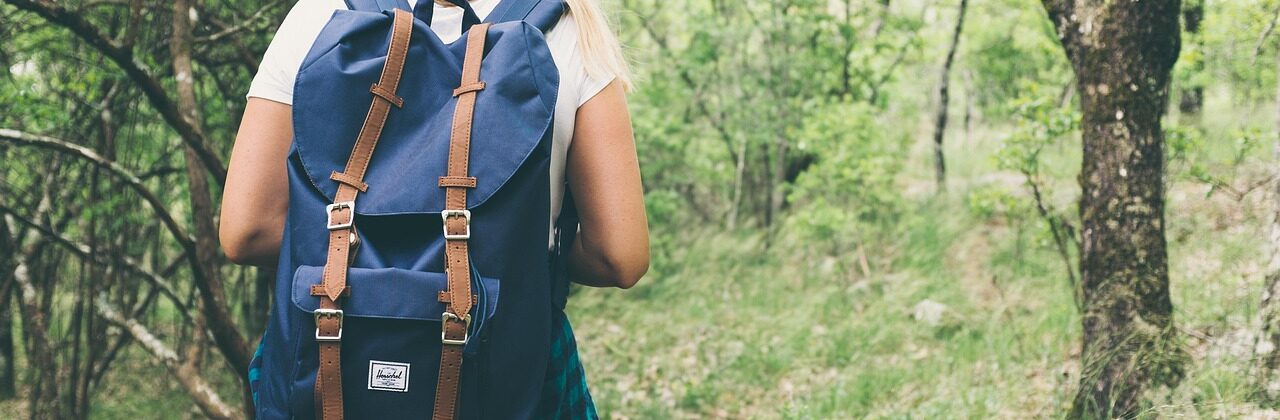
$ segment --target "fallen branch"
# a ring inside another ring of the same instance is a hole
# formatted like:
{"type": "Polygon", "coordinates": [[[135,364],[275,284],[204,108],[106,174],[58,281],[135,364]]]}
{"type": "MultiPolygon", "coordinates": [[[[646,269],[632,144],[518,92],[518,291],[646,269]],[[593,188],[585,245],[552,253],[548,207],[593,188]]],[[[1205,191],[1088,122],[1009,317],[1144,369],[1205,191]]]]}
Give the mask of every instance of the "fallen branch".
{"type": "Polygon", "coordinates": [[[176,352],[168,347],[145,327],[133,319],[124,316],[101,295],[95,301],[96,312],[108,322],[120,328],[137,342],[150,354],[160,361],[194,400],[196,404],[207,417],[218,419],[237,419],[236,410],[226,404],[203,378],[199,376],[197,368],[182,361],[176,352]]]}

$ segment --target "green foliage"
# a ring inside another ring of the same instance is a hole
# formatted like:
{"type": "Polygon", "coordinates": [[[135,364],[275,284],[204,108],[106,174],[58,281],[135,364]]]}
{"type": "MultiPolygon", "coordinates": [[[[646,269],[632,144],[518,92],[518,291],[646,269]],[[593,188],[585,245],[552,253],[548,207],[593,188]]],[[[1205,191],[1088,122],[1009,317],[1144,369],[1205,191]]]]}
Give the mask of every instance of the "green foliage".
{"type": "Polygon", "coordinates": [[[1042,169],[1042,154],[1046,149],[1063,141],[1078,130],[1080,117],[1077,111],[1073,108],[1063,106],[1056,97],[1048,94],[1042,85],[1024,82],[1022,91],[1026,93],[1012,101],[1011,108],[1013,112],[1013,131],[1005,137],[996,155],[999,168],[1015,170],[1031,178],[1038,177],[1042,169]]]}
{"type": "Polygon", "coordinates": [[[838,246],[849,234],[893,226],[901,213],[904,204],[901,192],[895,182],[901,170],[909,137],[905,131],[880,126],[876,122],[886,117],[884,112],[865,104],[838,104],[823,108],[810,116],[797,136],[796,149],[819,156],[811,167],[800,175],[791,192],[790,201],[795,207],[794,215],[796,226],[820,242],[838,246]]]}
{"type": "Polygon", "coordinates": [[[1007,221],[1025,217],[1029,214],[1031,205],[1022,197],[1018,196],[1003,188],[994,186],[984,186],[967,191],[964,197],[964,201],[967,212],[979,220],[983,220],[992,223],[998,223],[1003,219],[1007,221]]]}
{"type": "Polygon", "coordinates": [[[960,59],[964,65],[963,70],[972,75],[972,90],[975,100],[995,118],[1000,119],[1017,113],[1015,101],[1027,94],[1028,84],[1040,84],[1058,87],[1072,83],[1071,70],[1051,23],[1045,19],[1038,0],[1000,0],[974,3],[975,11],[980,17],[973,20],[977,23],[966,28],[960,59]]]}
{"type": "Polygon", "coordinates": [[[1220,2],[1210,2],[1206,6],[1202,33],[1199,37],[1183,40],[1183,51],[1177,66],[1175,84],[1195,86],[1209,86],[1211,81],[1226,81],[1225,87],[1221,82],[1215,86],[1231,89],[1233,101],[1240,105],[1274,97],[1276,90],[1276,58],[1280,51],[1280,43],[1274,33],[1278,28],[1272,27],[1272,36],[1262,38],[1268,28],[1275,24],[1276,13],[1280,10],[1280,3],[1275,0],[1233,0],[1220,2]],[[1192,71],[1203,63],[1209,67],[1201,71],[1192,71]]]}
{"type": "Polygon", "coordinates": [[[623,1],[635,15],[623,14],[623,25],[631,24],[640,34],[623,37],[635,52],[644,47],[645,53],[636,55],[641,83],[632,98],[637,137],[647,189],[673,191],[688,199],[691,217],[733,226],[741,223],[767,225],[780,218],[782,199],[827,146],[835,142],[813,137],[812,116],[833,112],[847,114],[858,104],[872,104],[857,113],[866,113],[896,96],[889,88],[904,62],[919,46],[921,20],[913,14],[889,10],[874,1],[851,1],[840,5],[814,0],[785,3],[689,2],[675,8],[664,2],[623,1]],[[825,142],[818,148],[803,145],[813,141],[825,142]]]}

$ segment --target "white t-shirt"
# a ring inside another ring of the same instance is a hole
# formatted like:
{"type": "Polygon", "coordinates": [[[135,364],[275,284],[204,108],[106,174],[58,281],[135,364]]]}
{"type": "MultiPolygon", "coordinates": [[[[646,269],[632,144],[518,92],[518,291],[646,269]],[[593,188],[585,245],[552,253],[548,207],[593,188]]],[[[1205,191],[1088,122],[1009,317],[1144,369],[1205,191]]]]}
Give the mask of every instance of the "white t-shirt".
{"type": "MultiPolygon", "coordinates": [[[[599,78],[588,75],[581,52],[577,45],[578,28],[571,14],[566,14],[557,25],[545,35],[553,59],[560,75],[558,98],[554,114],[553,140],[550,167],[551,217],[549,221],[549,245],[554,241],[550,231],[560,211],[564,185],[566,154],[573,136],[577,108],[593,97],[612,81],[613,77],[599,78]]],[[[262,98],[291,105],[296,74],[316,38],[335,10],[347,8],[343,0],[298,0],[278,29],[262,60],[246,96],[262,98]]],[[[450,43],[460,37],[463,10],[459,7],[445,7],[433,2],[434,6],[431,28],[443,42],[450,43]]],[[[502,0],[472,0],[471,6],[480,18],[484,19],[502,0]]],[[[416,6],[417,0],[407,0],[411,6],[416,6]]]]}

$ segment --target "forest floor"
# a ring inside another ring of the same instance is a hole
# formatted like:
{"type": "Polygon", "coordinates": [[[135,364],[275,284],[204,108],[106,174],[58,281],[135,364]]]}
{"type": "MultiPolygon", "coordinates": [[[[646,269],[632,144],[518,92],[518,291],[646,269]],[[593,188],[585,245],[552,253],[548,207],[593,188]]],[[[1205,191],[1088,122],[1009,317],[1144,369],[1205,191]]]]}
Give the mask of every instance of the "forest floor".
{"type": "MultiPolygon", "coordinates": [[[[1031,199],[1020,174],[997,171],[992,158],[998,138],[964,140],[948,146],[951,170],[948,194],[934,197],[929,146],[922,137],[902,182],[909,204],[886,249],[869,250],[869,269],[864,273],[856,251],[830,254],[780,230],[770,242],[765,234],[693,232],[670,240],[683,245],[664,248],[647,278],[632,291],[580,290],[569,306],[597,406],[607,418],[1052,418],[1067,411],[1078,380],[1080,327],[1066,268],[1040,218],[1009,216],[983,209],[982,198],[996,191],[1027,205],[1031,199]]],[[[1171,283],[1176,322],[1193,361],[1178,388],[1161,390],[1146,418],[1280,418],[1280,411],[1251,402],[1249,380],[1258,328],[1256,313],[1263,287],[1269,196],[1263,187],[1236,196],[1185,176],[1185,169],[1171,163],[1167,213],[1171,283]]],[[[1050,205],[1073,215],[1079,154],[1067,144],[1048,162],[1050,205]]],[[[1269,142],[1253,162],[1232,166],[1228,184],[1241,192],[1266,177],[1269,142]]],[[[1212,149],[1199,159],[1212,162],[1215,153],[1212,149]]]]}

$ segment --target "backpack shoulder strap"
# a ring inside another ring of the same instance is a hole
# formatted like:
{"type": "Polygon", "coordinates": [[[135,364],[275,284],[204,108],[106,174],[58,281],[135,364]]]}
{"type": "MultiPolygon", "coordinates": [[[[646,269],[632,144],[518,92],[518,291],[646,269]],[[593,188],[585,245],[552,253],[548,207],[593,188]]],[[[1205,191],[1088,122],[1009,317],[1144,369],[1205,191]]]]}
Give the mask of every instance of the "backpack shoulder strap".
{"type": "Polygon", "coordinates": [[[395,9],[402,9],[410,12],[412,9],[406,0],[344,0],[349,10],[372,12],[378,13],[395,9]]]}
{"type": "Polygon", "coordinates": [[[314,312],[316,327],[315,337],[318,347],[318,365],[314,388],[314,401],[317,418],[324,420],[342,420],[344,413],[341,372],[341,345],[344,313],[341,307],[340,297],[351,293],[347,283],[347,274],[353,250],[360,243],[354,226],[356,213],[355,201],[359,193],[369,188],[363,181],[370,160],[392,106],[401,107],[404,101],[395,94],[401,78],[412,33],[412,15],[405,9],[393,12],[392,32],[387,54],[378,82],[370,87],[371,104],[343,172],[333,172],[330,177],[339,183],[334,202],[326,207],[329,245],[320,288],[312,288],[312,294],[320,296],[320,308],[314,312]]]}
{"type": "Polygon", "coordinates": [[[512,21],[526,21],[545,33],[555,26],[566,11],[567,7],[563,0],[502,0],[489,14],[485,21],[491,23],[498,23],[512,21]]]}

